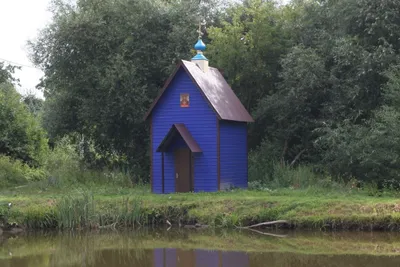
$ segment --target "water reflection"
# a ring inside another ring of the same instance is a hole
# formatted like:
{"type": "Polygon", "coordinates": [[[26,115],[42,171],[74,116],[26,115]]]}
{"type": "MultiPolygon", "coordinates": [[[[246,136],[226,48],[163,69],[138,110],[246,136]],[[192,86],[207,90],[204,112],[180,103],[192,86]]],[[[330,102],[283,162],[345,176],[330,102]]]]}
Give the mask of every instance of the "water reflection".
{"type": "Polygon", "coordinates": [[[65,233],[27,234],[6,238],[0,236],[0,267],[50,267],[61,266],[76,267],[80,266],[89,267],[131,267],[135,266],[146,267],[260,267],[264,266],[273,267],[313,267],[322,266],[331,267],[348,266],[357,267],[400,266],[400,235],[396,233],[349,233],[293,232],[287,233],[289,238],[278,238],[256,235],[246,232],[220,232],[174,231],[170,232],[147,230],[149,231],[117,233],[113,232],[93,233],[65,233]]]}
{"type": "Polygon", "coordinates": [[[162,249],[154,249],[154,267],[185,267],[189,266],[194,267],[249,267],[249,257],[247,253],[241,252],[224,252],[218,251],[196,250],[191,250],[171,249],[166,248],[162,249]]]}

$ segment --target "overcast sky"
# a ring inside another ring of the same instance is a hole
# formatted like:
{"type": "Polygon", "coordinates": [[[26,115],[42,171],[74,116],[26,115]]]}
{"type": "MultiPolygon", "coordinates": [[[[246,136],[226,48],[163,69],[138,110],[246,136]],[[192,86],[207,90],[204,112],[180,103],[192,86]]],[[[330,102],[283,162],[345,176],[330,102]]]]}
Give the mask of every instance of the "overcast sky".
{"type": "MultiPolygon", "coordinates": [[[[0,0],[0,61],[7,61],[14,65],[24,65],[20,71],[17,71],[16,76],[20,79],[21,87],[16,89],[23,94],[31,92],[42,98],[43,94],[35,89],[35,88],[43,74],[40,70],[33,68],[32,64],[28,58],[28,56],[26,44],[28,40],[36,37],[39,30],[49,23],[52,16],[48,10],[50,0],[0,0]]],[[[290,0],[283,0],[284,3],[290,0]]]]}
{"type": "MultiPolygon", "coordinates": [[[[50,0],[0,0],[0,61],[12,61],[12,63],[16,63],[29,66],[33,66],[28,57],[26,44],[28,39],[35,38],[39,29],[44,27],[50,20],[51,14],[47,11],[50,0]]],[[[41,71],[30,67],[22,67],[22,70],[17,72],[16,75],[21,81],[21,88],[17,89],[22,93],[31,92],[35,92],[38,96],[42,96],[41,92],[35,91],[35,87],[38,83],[43,74],[41,71]]]]}

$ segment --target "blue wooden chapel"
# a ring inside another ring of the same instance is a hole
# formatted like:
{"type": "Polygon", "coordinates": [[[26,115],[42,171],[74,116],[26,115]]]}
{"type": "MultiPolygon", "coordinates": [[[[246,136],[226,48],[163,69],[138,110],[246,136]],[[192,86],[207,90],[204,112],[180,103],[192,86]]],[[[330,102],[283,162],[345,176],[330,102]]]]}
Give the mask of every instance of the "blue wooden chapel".
{"type": "Polygon", "coordinates": [[[197,51],[197,55],[190,61],[181,60],[144,117],[150,122],[150,135],[151,187],[153,193],[194,192],[212,192],[226,189],[232,187],[247,188],[248,178],[247,123],[254,121],[221,74],[219,70],[208,65],[208,59],[202,54],[206,47],[200,37],[194,47],[197,51]]]}

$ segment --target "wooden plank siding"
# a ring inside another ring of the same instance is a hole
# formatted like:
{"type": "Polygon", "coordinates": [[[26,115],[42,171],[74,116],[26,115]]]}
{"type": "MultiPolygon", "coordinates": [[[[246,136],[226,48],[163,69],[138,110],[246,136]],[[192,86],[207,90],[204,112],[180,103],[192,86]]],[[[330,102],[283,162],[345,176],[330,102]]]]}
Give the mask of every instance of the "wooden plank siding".
{"type": "Polygon", "coordinates": [[[153,127],[153,123],[151,117],[150,119],[150,152],[149,150],[150,158],[150,180],[151,192],[153,192],[153,130],[152,132],[153,127]]]}
{"type": "Polygon", "coordinates": [[[220,188],[223,190],[232,186],[243,188],[247,188],[248,174],[248,164],[247,141],[247,124],[242,122],[224,121],[220,121],[220,146],[221,176],[220,188]]]}
{"type": "MultiPolygon", "coordinates": [[[[161,172],[161,154],[155,151],[174,123],[183,123],[200,146],[203,152],[198,154],[194,154],[194,192],[212,192],[218,190],[217,177],[217,116],[197,86],[183,68],[180,68],[160,98],[157,104],[152,111],[152,152],[153,180],[152,187],[154,193],[162,193],[161,172]],[[180,108],[180,93],[188,93],[190,96],[190,104],[188,108],[180,108]]],[[[173,152],[166,152],[164,156],[165,193],[170,193],[175,192],[175,168],[173,152]]],[[[179,141],[173,145],[180,145],[179,141]]]]}

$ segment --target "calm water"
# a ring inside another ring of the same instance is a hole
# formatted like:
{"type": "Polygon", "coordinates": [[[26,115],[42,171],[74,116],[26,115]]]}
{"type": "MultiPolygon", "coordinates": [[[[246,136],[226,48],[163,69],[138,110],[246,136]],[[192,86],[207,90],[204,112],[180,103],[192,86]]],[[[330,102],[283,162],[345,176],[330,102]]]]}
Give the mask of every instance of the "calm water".
{"type": "Polygon", "coordinates": [[[400,266],[400,235],[396,233],[344,233],[300,232],[276,233],[279,237],[265,235],[248,231],[242,232],[235,231],[225,232],[197,230],[185,231],[173,230],[167,231],[155,230],[133,231],[119,232],[61,233],[44,233],[26,234],[15,236],[0,236],[0,267],[86,266],[109,267],[131,267],[135,266],[146,267],[239,267],[281,266],[311,267],[318,266],[351,266],[355,267],[382,266],[386,267],[400,266]]]}

